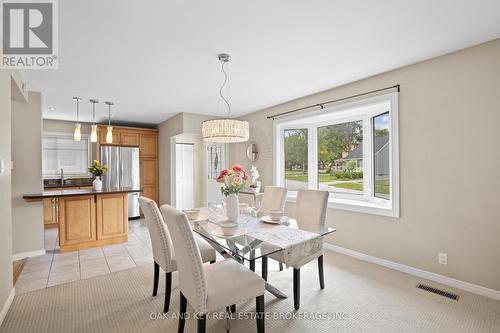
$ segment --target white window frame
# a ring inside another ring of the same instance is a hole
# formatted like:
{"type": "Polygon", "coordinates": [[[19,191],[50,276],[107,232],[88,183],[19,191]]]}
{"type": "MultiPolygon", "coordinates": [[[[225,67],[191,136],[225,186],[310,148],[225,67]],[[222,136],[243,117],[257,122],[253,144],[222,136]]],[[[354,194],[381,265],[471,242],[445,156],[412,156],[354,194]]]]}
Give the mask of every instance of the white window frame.
{"type": "MultiPolygon", "coordinates": [[[[66,138],[70,138],[73,139],[73,134],[64,132],[42,132],[42,146],[43,144],[43,137],[46,136],[66,138]]],[[[92,162],[92,145],[90,141],[90,136],[86,134],[81,134],[82,140],[86,140],[87,144],[88,165],[92,162]]],[[[90,173],[88,171],[85,173],[64,173],[64,177],[71,177],[75,178],[82,177],[89,177],[90,173]]],[[[56,173],[57,174],[43,174],[43,179],[51,179],[55,177],[60,177],[60,174],[56,173]]],[[[43,158],[43,145],[42,147],[42,160],[43,158]]]]}
{"type": "MultiPolygon", "coordinates": [[[[274,183],[278,186],[285,186],[284,163],[284,131],[288,129],[308,129],[308,189],[318,189],[318,151],[317,132],[320,127],[361,120],[363,121],[363,173],[364,185],[362,194],[347,194],[337,193],[330,195],[328,207],[345,210],[394,217],[400,217],[399,178],[399,125],[398,94],[395,92],[367,98],[326,108],[319,110],[275,120],[273,124],[273,143],[275,155],[273,173],[274,183]],[[390,173],[390,199],[375,198],[373,157],[373,118],[387,111],[377,107],[384,102],[389,104],[391,126],[389,139],[390,151],[389,169],[390,173]]],[[[295,202],[296,191],[288,191],[287,201],[295,202]]]]}

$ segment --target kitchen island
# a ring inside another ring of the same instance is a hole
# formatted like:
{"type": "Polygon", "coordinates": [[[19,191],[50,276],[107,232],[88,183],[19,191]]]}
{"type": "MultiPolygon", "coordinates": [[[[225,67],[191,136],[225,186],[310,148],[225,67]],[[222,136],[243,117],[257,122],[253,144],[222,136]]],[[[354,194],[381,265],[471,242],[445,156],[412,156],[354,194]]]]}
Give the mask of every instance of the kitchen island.
{"type": "Polygon", "coordinates": [[[92,189],[69,189],[50,191],[34,194],[26,194],[22,196],[26,200],[42,200],[48,198],[57,198],[59,203],[57,212],[58,218],[60,252],[65,252],[85,249],[119,243],[127,242],[128,238],[128,193],[140,192],[140,190],[126,187],[119,188],[103,188],[100,192],[92,189]]]}

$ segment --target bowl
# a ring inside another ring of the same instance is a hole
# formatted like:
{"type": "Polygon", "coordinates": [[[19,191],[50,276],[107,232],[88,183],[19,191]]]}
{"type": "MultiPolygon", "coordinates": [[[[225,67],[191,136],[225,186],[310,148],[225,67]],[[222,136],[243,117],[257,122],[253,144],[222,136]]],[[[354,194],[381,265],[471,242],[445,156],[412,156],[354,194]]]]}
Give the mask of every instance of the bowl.
{"type": "Polygon", "coordinates": [[[184,212],[189,220],[194,220],[198,219],[200,211],[199,209],[187,209],[189,210],[184,210],[184,212]]]}
{"type": "Polygon", "coordinates": [[[227,236],[231,236],[235,235],[238,230],[238,224],[233,222],[222,222],[224,223],[220,223],[219,225],[222,231],[223,235],[227,236]]]}
{"type": "Polygon", "coordinates": [[[269,213],[269,215],[273,221],[279,221],[283,217],[284,213],[283,211],[279,210],[270,210],[269,213]]]}

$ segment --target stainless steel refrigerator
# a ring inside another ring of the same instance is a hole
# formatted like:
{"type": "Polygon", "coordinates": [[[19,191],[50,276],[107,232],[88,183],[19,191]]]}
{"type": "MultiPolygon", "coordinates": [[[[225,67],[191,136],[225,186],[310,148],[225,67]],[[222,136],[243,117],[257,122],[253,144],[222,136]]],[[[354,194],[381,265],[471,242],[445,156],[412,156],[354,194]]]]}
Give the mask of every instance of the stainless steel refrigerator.
{"type": "MultiPolygon", "coordinates": [[[[124,147],[101,146],[101,163],[108,165],[108,171],[102,176],[103,186],[111,188],[122,187],[130,187],[136,189],[140,189],[140,173],[139,148],[124,147]]],[[[128,196],[128,218],[140,216],[139,205],[139,193],[130,193],[128,196]]]]}

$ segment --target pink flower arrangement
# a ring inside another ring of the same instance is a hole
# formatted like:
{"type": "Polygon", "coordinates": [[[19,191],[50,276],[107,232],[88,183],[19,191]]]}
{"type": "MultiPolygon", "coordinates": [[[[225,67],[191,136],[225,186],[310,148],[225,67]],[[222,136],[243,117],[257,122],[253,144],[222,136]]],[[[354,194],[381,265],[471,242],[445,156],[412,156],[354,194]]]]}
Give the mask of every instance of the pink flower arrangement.
{"type": "Polygon", "coordinates": [[[221,188],[221,193],[226,196],[230,194],[237,194],[244,186],[248,181],[251,178],[244,168],[239,165],[235,164],[229,169],[225,169],[221,170],[220,174],[217,178],[216,182],[223,184],[221,188]]]}

